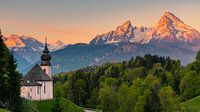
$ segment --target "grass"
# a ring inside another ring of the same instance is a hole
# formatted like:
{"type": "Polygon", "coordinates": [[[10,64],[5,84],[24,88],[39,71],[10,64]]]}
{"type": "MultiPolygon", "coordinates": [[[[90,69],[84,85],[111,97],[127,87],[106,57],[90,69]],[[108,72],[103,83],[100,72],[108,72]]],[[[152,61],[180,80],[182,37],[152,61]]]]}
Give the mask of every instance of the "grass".
{"type": "Polygon", "coordinates": [[[189,112],[200,112],[200,96],[198,96],[196,97],[191,99],[186,101],[186,102],[181,103],[181,104],[186,111],[189,112]]]}
{"type": "MultiPolygon", "coordinates": [[[[62,99],[60,100],[61,106],[62,107],[64,112],[66,111],[67,112],[84,112],[82,108],[76,105],[70,101],[66,99],[62,99]]],[[[43,101],[34,101],[37,105],[37,110],[38,108],[39,112],[51,112],[52,110],[54,101],[52,100],[47,100],[43,101]]]]}
{"type": "Polygon", "coordinates": [[[9,111],[2,109],[0,109],[0,112],[9,112],[9,111]]]}
{"type": "Polygon", "coordinates": [[[35,102],[37,105],[37,109],[41,112],[51,112],[52,110],[53,104],[53,100],[47,100],[43,101],[35,101],[35,102]]]}

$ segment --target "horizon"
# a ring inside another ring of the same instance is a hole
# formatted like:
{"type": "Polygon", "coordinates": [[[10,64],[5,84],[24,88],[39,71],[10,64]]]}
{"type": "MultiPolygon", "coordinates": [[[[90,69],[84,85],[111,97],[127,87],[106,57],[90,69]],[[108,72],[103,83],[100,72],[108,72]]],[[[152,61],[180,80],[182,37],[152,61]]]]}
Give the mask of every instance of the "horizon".
{"type": "Polygon", "coordinates": [[[168,11],[172,13],[179,18],[188,25],[194,28],[199,31],[200,29],[200,15],[195,14],[194,11],[199,9],[198,5],[200,4],[200,1],[186,1],[188,0],[180,1],[160,1],[156,0],[147,2],[143,0],[136,0],[132,1],[128,0],[124,1],[116,0],[104,1],[106,0],[98,1],[92,1],[92,2],[88,0],[84,1],[79,0],[77,1],[63,1],[55,2],[52,0],[47,1],[49,2],[41,1],[27,1],[23,0],[17,1],[11,1],[3,1],[0,5],[0,9],[1,15],[0,22],[2,23],[0,26],[4,35],[10,35],[10,34],[31,36],[42,42],[44,41],[44,37],[48,37],[49,42],[60,40],[66,44],[85,43],[89,43],[96,35],[105,33],[112,30],[115,30],[117,26],[122,24],[126,21],[131,20],[132,25],[141,26],[145,26],[150,27],[157,23],[159,19],[163,14],[163,13],[168,11]],[[148,18],[148,21],[145,19],[148,18]]]}

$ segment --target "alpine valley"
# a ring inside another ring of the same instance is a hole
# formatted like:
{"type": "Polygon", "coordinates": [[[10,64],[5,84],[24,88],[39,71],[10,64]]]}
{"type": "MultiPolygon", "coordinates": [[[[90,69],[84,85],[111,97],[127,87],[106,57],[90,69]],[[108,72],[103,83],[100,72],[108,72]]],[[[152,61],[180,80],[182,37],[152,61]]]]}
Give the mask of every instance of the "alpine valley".
{"type": "MultiPolygon", "coordinates": [[[[127,60],[132,57],[138,56],[142,56],[146,54],[156,54],[160,56],[168,56],[174,59],[180,59],[183,65],[193,61],[196,53],[200,48],[200,32],[188,25],[178,18],[173,14],[169,12],[165,12],[157,23],[151,27],[137,26],[128,21],[117,27],[116,29],[104,34],[98,35],[91,40],[89,44],[85,44],[81,43],[72,45],[65,45],[59,41],[53,44],[49,44],[51,51],[52,58],[53,72],[54,74],[59,72],[76,70],[85,67],[92,65],[97,65],[108,62],[117,62],[127,60]]],[[[4,37],[4,41],[13,53],[18,62],[19,66],[18,70],[24,73],[30,67],[26,65],[31,65],[35,62],[38,61],[40,57],[41,51],[44,46],[42,43],[35,39],[30,37],[12,35],[7,37],[4,37]]]]}

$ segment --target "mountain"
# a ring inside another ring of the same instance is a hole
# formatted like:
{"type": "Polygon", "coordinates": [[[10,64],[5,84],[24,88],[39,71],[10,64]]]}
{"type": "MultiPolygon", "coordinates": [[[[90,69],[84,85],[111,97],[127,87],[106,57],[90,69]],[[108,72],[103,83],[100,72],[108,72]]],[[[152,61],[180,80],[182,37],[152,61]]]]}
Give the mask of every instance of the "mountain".
{"type": "Polygon", "coordinates": [[[174,59],[180,59],[184,65],[194,60],[195,54],[198,49],[199,51],[200,45],[198,44],[200,41],[200,34],[197,30],[186,24],[181,20],[173,14],[169,12],[165,12],[160,18],[158,22],[154,26],[148,27],[132,25],[130,21],[127,21],[121,25],[119,25],[116,29],[100,35],[98,35],[95,37],[87,44],[82,45],[78,44],[68,46],[61,50],[52,53],[53,58],[54,72],[55,73],[66,71],[74,70],[85,67],[91,65],[97,65],[108,62],[117,62],[130,59],[133,55],[133,57],[140,55],[140,56],[144,56],[146,54],[155,54],[161,56],[168,56],[174,59]]]}
{"type": "Polygon", "coordinates": [[[143,26],[141,27],[133,26],[130,21],[127,21],[121,25],[117,27],[115,31],[111,31],[107,33],[101,35],[97,35],[95,38],[90,41],[90,44],[111,44],[115,43],[128,42],[132,42],[133,39],[139,36],[141,36],[141,34],[147,30],[148,30],[147,27],[143,27],[143,26]]]}
{"type": "MultiPolygon", "coordinates": [[[[33,64],[34,64],[40,60],[40,58],[42,51],[44,48],[44,44],[36,39],[32,37],[26,36],[12,35],[8,35],[3,37],[5,43],[10,50],[11,51],[13,52],[18,64],[18,70],[22,71],[23,72],[33,64]]],[[[51,43],[49,44],[49,48],[52,52],[53,51],[63,48],[65,45],[64,43],[60,41],[56,41],[55,43],[51,43]]]]}
{"type": "Polygon", "coordinates": [[[105,57],[107,56],[109,52],[113,51],[117,47],[113,45],[94,45],[84,44],[78,43],[80,44],[69,45],[64,48],[51,53],[52,56],[53,74],[61,72],[68,71],[77,70],[77,69],[85,67],[96,64],[101,64],[100,59],[105,56],[105,57]]]}
{"type": "Polygon", "coordinates": [[[193,46],[195,48],[199,48],[200,37],[200,33],[195,29],[186,24],[170,12],[165,12],[161,17],[157,24],[151,27],[139,27],[132,25],[130,21],[128,21],[121,25],[117,27],[115,31],[111,31],[107,33],[101,35],[97,35],[90,43],[91,44],[104,44],[117,43],[128,42],[141,44],[145,44],[153,42],[155,42],[155,41],[160,43],[164,42],[165,43],[175,43],[189,45],[193,46]]]}
{"type": "Polygon", "coordinates": [[[58,40],[54,42],[48,44],[49,46],[50,51],[55,51],[59,49],[62,49],[66,46],[65,43],[61,42],[63,41],[58,40]]]}

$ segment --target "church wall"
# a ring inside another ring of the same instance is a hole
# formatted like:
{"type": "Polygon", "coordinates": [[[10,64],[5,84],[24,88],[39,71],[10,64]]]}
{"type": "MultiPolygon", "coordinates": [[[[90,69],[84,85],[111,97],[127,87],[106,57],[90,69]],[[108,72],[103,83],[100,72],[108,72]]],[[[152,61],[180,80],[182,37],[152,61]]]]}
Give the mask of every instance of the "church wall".
{"type": "Polygon", "coordinates": [[[48,75],[49,75],[50,78],[51,76],[51,66],[41,66],[42,70],[48,75]]]}
{"type": "Polygon", "coordinates": [[[21,97],[23,97],[27,99],[34,100],[40,100],[40,94],[37,93],[38,87],[39,89],[42,87],[38,86],[22,86],[21,89],[21,97]]]}
{"type": "Polygon", "coordinates": [[[22,86],[21,89],[21,97],[23,97],[30,100],[44,100],[53,99],[53,81],[39,81],[38,83],[42,84],[42,86],[22,86]]]}
{"type": "Polygon", "coordinates": [[[41,99],[44,100],[49,99],[53,99],[53,81],[42,81],[44,82],[40,82],[42,83],[41,90],[41,99]],[[45,88],[46,90],[43,89],[45,88]],[[44,87],[44,86],[45,86],[46,87],[44,87]]]}

